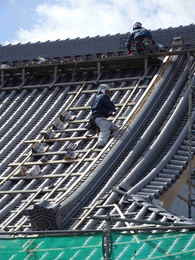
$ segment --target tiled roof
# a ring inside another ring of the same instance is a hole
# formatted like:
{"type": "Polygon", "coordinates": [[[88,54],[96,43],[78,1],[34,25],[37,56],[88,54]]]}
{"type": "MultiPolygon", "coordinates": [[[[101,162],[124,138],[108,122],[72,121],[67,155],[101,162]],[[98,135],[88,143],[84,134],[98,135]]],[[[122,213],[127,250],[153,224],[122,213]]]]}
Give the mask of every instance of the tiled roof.
{"type": "MultiPolygon", "coordinates": [[[[6,62],[26,60],[32,60],[40,56],[48,58],[60,57],[73,56],[93,54],[100,53],[117,52],[125,49],[124,44],[127,38],[127,34],[118,34],[114,35],[98,36],[90,38],[90,37],[79,39],[81,38],[42,42],[30,43],[13,45],[1,46],[0,49],[0,62],[6,62]]],[[[193,23],[192,25],[176,27],[177,28],[160,29],[152,32],[155,40],[156,40],[166,46],[170,46],[173,37],[178,36],[183,37],[186,44],[195,44],[195,26],[193,23]]]]}
{"type": "MultiPolygon", "coordinates": [[[[74,114],[76,118],[75,122],[69,124],[67,130],[61,133],[56,132],[54,135],[66,139],[60,142],[53,141],[52,145],[46,144],[49,153],[46,157],[46,161],[50,160],[50,164],[39,163],[42,169],[42,175],[49,175],[57,174],[55,179],[44,177],[40,179],[24,179],[20,176],[7,182],[3,178],[0,180],[1,198],[1,208],[0,213],[2,226],[13,225],[13,217],[16,222],[21,220],[24,214],[23,209],[40,199],[58,200],[66,195],[65,189],[74,183],[75,177],[79,179],[81,171],[85,171],[92,161],[96,158],[100,151],[96,150],[92,151],[96,142],[96,138],[87,138],[86,135],[85,123],[89,116],[90,111],[89,107],[96,92],[97,86],[91,83],[82,85],[82,76],[93,82],[97,79],[97,75],[92,73],[73,75],[78,76],[81,81],[76,84],[72,83],[69,77],[69,82],[63,83],[66,78],[66,71],[60,73],[60,76],[54,86],[49,88],[50,84],[47,80],[47,74],[45,79],[36,79],[36,87],[30,89],[6,90],[6,83],[0,94],[2,102],[0,106],[1,116],[1,136],[2,140],[1,145],[1,177],[5,177],[14,171],[7,165],[15,161],[19,162],[26,158],[31,151],[31,147],[23,142],[25,140],[42,138],[40,131],[49,127],[56,116],[65,109],[74,114]],[[87,157],[82,161],[77,159],[71,163],[64,161],[64,154],[58,154],[59,151],[63,152],[70,143],[74,143],[81,157],[87,157]],[[15,214],[13,209],[17,207],[23,211],[15,214]],[[41,89],[40,86],[42,81],[49,84],[41,89]],[[57,190],[53,192],[53,184],[55,184],[57,190]],[[38,196],[37,189],[37,187],[41,192],[38,196]],[[11,195],[10,190],[15,190],[11,195]],[[70,173],[66,178],[66,172],[70,173]],[[65,175],[61,180],[61,174],[65,175]],[[14,192],[16,196],[13,197],[14,192]]],[[[138,92],[140,97],[146,88],[142,84],[147,86],[157,69],[156,66],[151,65],[149,74],[140,81],[140,76],[144,74],[143,69],[136,69],[128,71],[118,71],[113,75],[111,71],[106,73],[101,77],[104,81],[108,80],[113,88],[112,91],[114,101],[120,110],[127,94],[132,91],[138,81],[142,86],[132,93],[132,101],[124,107],[120,116],[117,120],[118,124],[124,122],[126,113],[131,110],[135,103],[138,92]]],[[[27,161],[38,163],[40,158],[31,155],[27,161]]],[[[34,82],[33,76],[28,83],[33,87],[34,82]]],[[[28,220],[25,216],[25,220],[22,225],[28,220]]],[[[17,172],[14,173],[18,176],[17,172]]]]}
{"type": "MultiPolygon", "coordinates": [[[[1,138],[0,221],[1,230],[51,229],[63,227],[85,229],[90,227],[99,228],[103,223],[91,218],[95,215],[118,215],[123,218],[130,215],[137,219],[165,222],[190,222],[189,219],[173,215],[155,203],[164,192],[172,186],[186,168],[189,156],[186,140],[187,136],[187,105],[188,91],[186,87],[188,68],[192,66],[192,61],[183,56],[179,57],[165,57],[162,66],[159,61],[149,62],[147,71],[142,61],[138,67],[132,68],[127,64],[122,68],[109,67],[99,75],[95,69],[76,71],[68,70],[61,65],[55,81],[49,76],[55,76],[55,65],[52,70],[43,71],[39,67],[32,69],[26,67],[27,81],[23,80],[19,69],[13,70],[11,75],[9,69],[4,71],[5,75],[5,81],[0,93],[1,101],[0,107],[1,123],[0,133],[1,138]],[[89,137],[85,124],[89,117],[92,100],[97,90],[95,81],[107,82],[111,85],[112,97],[118,108],[118,114],[114,120],[121,128],[117,136],[112,137],[106,147],[102,151],[96,148],[97,136],[89,137]],[[40,166],[40,176],[22,177],[20,169],[20,164],[30,167],[34,165],[40,166]],[[66,120],[62,129],[50,128],[64,111],[77,117],[72,120],[66,120]],[[36,154],[29,143],[43,143],[47,150],[36,154]],[[74,144],[73,152],[78,155],[70,160],[66,158],[66,149],[70,144],[74,144]],[[53,136],[45,137],[40,133],[43,129],[53,136]],[[17,171],[7,165],[14,167],[18,166],[17,171]],[[11,80],[11,76],[20,81],[11,80]],[[30,226],[29,219],[34,226],[30,226]]],[[[125,225],[119,221],[113,224],[119,227],[125,225]]]]}
{"type": "MultiPolygon", "coordinates": [[[[121,144],[116,152],[108,158],[94,175],[105,176],[112,175],[109,181],[105,182],[103,188],[91,202],[87,208],[83,208],[83,212],[79,213],[79,217],[72,226],[74,228],[81,228],[85,229],[92,228],[97,229],[102,226],[102,222],[89,218],[95,216],[112,216],[117,215],[124,218],[129,215],[136,219],[144,219],[162,221],[170,220],[174,222],[190,221],[184,218],[175,216],[161,207],[159,201],[156,205],[155,198],[159,199],[161,194],[165,193],[184,171],[187,166],[189,156],[188,143],[186,139],[188,135],[187,114],[188,90],[184,88],[181,96],[179,95],[187,76],[187,68],[191,64],[180,60],[181,63],[174,66],[175,72],[173,70],[168,78],[168,82],[163,84],[163,86],[150,101],[143,112],[136,120],[137,124],[133,124],[128,136],[121,144]],[[123,160],[118,152],[122,150],[127,145],[128,153],[123,160]],[[148,126],[145,131],[144,120],[148,126]],[[166,102],[161,104],[166,96],[166,102]],[[160,122],[164,116],[163,125],[160,122]],[[174,110],[170,109],[174,103],[174,110]],[[137,137],[139,141],[135,145],[137,137]],[[182,97],[182,102],[178,101],[182,97]],[[159,115],[159,117],[153,117],[155,115],[159,115]],[[121,165],[117,169],[117,165],[121,165]],[[175,84],[172,90],[173,84],[175,84]]],[[[72,198],[72,203],[65,201],[62,208],[64,215],[64,223],[67,223],[70,215],[75,216],[76,208],[89,198],[93,197],[93,191],[92,184],[89,182],[89,186],[85,185],[85,189],[80,189],[78,197],[83,200],[79,201],[75,198],[72,198]]],[[[117,221],[117,227],[125,224],[117,221]]],[[[195,117],[193,112],[193,124],[195,117]]]]}

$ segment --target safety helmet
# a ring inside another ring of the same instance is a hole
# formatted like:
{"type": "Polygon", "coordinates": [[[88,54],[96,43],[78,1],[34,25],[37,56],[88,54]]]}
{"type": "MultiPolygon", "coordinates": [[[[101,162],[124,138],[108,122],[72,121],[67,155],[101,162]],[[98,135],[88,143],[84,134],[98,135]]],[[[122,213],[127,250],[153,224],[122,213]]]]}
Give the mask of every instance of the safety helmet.
{"type": "Polygon", "coordinates": [[[108,94],[110,90],[109,87],[109,85],[107,84],[101,84],[98,89],[98,92],[96,93],[101,94],[108,94]]]}
{"type": "Polygon", "coordinates": [[[133,30],[138,29],[142,27],[142,23],[140,22],[136,22],[135,24],[134,22],[133,29],[133,30]]]}

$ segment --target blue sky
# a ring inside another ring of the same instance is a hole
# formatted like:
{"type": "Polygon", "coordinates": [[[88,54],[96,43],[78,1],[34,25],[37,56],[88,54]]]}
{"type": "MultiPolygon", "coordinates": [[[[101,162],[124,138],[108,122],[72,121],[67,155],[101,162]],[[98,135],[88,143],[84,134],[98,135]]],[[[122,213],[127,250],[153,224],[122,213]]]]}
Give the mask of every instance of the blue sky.
{"type": "Polygon", "coordinates": [[[145,27],[152,29],[164,28],[195,23],[195,0],[107,0],[0,0],[0,19],[1,25],[0,44],[32,42],[81,37],[111,34],[121,33],[125,33],[130,30],[133,22],[137,21],[141,21],[145,27]]]}
{"type": "Polygon", "coordinates": [[[17,1],[5,0],[1,0],[0,7],[0,22],[2,26],[1,27],[1,32],[0,41],[12,41],[17,38],[17,32],[18,32],[20,28],[27,28],[25,29],[31,28],[32,24],[36,22],[36,14],[34,11],[35,7],[42,1],[38,0],[29,1],[23,0],[17,1]]]}

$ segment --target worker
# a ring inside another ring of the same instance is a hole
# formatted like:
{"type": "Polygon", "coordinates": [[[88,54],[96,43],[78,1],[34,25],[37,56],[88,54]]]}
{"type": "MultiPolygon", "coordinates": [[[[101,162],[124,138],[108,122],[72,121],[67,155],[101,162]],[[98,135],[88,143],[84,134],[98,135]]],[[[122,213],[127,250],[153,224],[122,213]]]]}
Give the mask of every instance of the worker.
{"type": "Polygon", "coordinates": [[[126,46],[129,54],[132,54],[132,49],[135,48],[136,52],[139,54],[141,54],[142,50],[143,52],[144,50],[143,40],[146,39],[152,44],[154,44],[154,41],[153,41],[151,32],[143,27],[142,28],[142,24],[140,22],[136,22],[133,26],[133,32],[129,35],[126,46]]]}
{"type": "Polygon", "coordinates": [[[99,129],[99,135],[97,145],[98,148],[101,148],[105,146],[105,145],[108,141],[112,132],[114,132],[119,128],[114,124],[111,122],[113,121],[106,119],[115,113],[116,111],[115,105],[113,103],[110,98],[110,90],[108,85],[106,84],[101,84],[96,95],[91,108],[92,112],[92,116],[94,119],[95,123],[99,129]]]}

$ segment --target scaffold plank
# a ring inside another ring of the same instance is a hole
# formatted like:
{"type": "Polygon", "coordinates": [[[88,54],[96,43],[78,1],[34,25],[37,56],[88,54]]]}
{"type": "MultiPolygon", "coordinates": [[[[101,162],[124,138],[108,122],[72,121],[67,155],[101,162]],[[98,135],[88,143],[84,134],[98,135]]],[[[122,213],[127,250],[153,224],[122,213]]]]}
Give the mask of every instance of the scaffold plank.
{"type": "MultiPolygon", "coordinates": [[[[39,161],[31,162],[26,162],[22,164],[22,166],[26,166],[41,165],[57,164],[65,164],[80,162],[82,158],[78,159],[62,160],[49,161],[43,162],[39,161]]],[[[21,163],[10,163],[8,166],[12,167],[21,165],[21,163]]],[[[85,158],[84,160],[85,162],[89,162],[95,160],[92,158],[85,158]]]]}

